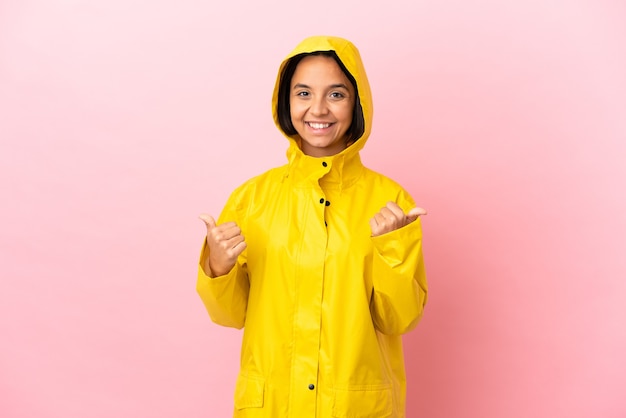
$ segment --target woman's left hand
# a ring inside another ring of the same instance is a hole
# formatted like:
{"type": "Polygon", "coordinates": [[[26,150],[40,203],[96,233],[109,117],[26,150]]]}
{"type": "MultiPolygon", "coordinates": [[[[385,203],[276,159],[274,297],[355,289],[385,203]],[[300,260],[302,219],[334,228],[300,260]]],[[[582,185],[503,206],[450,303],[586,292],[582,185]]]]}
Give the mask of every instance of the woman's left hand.
{"type": "Polygon", "coordinates": [[[419,216],[426,215],[427,211],[423,208],[415,207],[405,214],[401,208],[394,202],[389,201],[370,221],[370,224],[372,232],[372,236],[378,236],[398,229],[416,220],[419,216]]]}

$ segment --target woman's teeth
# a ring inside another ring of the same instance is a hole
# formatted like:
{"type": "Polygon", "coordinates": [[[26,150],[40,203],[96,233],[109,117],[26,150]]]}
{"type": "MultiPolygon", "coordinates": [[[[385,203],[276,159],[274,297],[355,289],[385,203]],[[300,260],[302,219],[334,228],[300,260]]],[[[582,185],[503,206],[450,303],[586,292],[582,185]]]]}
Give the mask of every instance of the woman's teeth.
{"type": "Polygon", "coordinates": [[[314,129],[322,129],[327,128],[332,124],[328,123],[308,123],[308,125],[314,129]]]}

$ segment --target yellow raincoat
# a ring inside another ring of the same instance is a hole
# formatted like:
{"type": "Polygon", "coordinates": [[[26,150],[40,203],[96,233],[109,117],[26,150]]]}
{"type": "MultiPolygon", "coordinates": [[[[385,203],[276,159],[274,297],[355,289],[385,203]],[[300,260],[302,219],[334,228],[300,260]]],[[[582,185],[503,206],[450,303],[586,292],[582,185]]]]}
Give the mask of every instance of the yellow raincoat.
{"type": "Polygon", "coordinates": [[[276,114],[277,94],[280,74],[287,60],[300,53],[334,50],[356,81],[366,124],[364,135],[345,150],[335,156],[315,158],[302,154],[296,137],[289,137],[288,163],[249,180],[233,192],[217,223],[233,221],[240,227],[248,245],[232,270],[224,276],[210,278],[200,266],[197,290],[213,322],[224,326],[244,328],[240,369],[235,389],[234,418],[324,418],[331,417],[362,418],[405,417],[406,385],[401,335],[415,327],[422,315],[428,292],[422,256],[420,220],[381,236],[372,237],[369,221],[388,201],[394,201],[406,212],[415,206],[410,196],[394,181],[363,166],[359,154],[371,131],[372,111],[371,93],[359,53],[351,43],[343,39],[330,37],[313,37],[305,40],[281,64],[273,97],[274,118],[280,130],[276,114]]]}

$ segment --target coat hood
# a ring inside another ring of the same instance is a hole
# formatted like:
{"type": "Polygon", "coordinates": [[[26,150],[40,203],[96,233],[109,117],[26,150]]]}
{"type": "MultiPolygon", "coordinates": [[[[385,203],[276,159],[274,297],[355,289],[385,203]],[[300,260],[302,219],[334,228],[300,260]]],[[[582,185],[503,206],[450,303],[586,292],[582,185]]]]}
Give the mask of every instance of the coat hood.
{"type": "Polygon", "coordinates": [[[279,130],[289,139],[290,145],[287,153],[290,160],[297,154],[302,154],[297,139],[297,135],[290,136],[283,131],[279,123],[277,107],[280,81],[285,67],[289,60],[297,55],[321,51],[334,51],[356,82],[356,88],[363,114],[364,122],[364,131],[361,137],[338,155],[351,156],[358,153],[363,147],[368,138],[371,131],[373,107],[371,91],[364,67],[358,49],[349,41],[342,38],[330,36],[312,36],[304,40],[284,59],[279,68],[272,99],[272,110],[274,121],[279,130]]]}

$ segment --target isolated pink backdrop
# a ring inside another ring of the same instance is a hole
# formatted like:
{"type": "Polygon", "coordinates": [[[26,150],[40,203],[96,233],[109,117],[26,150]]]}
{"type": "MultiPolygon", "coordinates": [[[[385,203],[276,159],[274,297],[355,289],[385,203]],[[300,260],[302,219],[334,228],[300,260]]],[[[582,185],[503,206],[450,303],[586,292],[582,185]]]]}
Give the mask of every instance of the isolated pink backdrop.
{"type": "Polygon", "coordinates": [[[371,79],[376,107],[374,132],[362,156],[366,164],[399,180],[430,213],[423,221],[431,295],[422,324],[405,338],[408,375],[408,416],[430,418],[621,418],[626,416],[626,256],[626,76],[626,7],[621,1],[575,0],[513,2],[456,0],[380,2],[259,2],[40,0],[6,0],[0,3],[0,411],[2,418],[105,417],[229,417],[241,332],[212,325],[195,292],[196,263],[203,234],[199,212],[218,214],[230,191],[246,179],[284,161],[286,142],[272,125],[269,104],[278,62],[301,38],[315,33],[345,36],[359,45],[371,79]]]}

